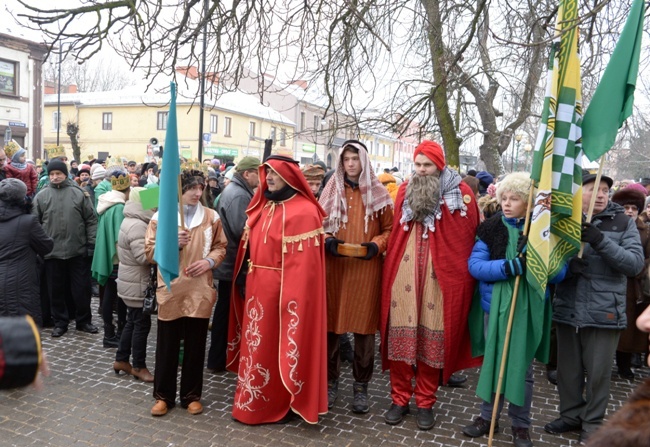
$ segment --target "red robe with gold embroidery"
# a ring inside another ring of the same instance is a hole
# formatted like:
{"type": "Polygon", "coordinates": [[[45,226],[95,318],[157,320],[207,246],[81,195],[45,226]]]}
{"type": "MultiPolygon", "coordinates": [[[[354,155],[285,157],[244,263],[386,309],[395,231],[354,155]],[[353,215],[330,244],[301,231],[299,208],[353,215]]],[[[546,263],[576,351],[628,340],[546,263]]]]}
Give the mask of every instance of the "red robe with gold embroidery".
{"type": "Polygon", "coordinates": [[[324,235],[322,225],[324,213],[311,193],[299,170],[285,162],[267,160],[266,164],[276,170],[288,184],[298,191],[292,198],[279,202],[268,201],[263,195],[266,188],[264,165],[260,168],[260,186],[247,211],[249,217],[238,255],[237,266],[241,265],[247,246],[250,250],[250,260],[248,272],[244,300],[238,287],[233,288],[229,328],[228,369],[239,374],[233,406],[233,417],[242,423],[253,424],[273,423],[283,418],[290,409],[310,423],[317,423],[319,414],[327,413],[326,319],[324,235]]]}
{"type": "MultiPolygon", "coordinates": [[[[444,357],[443,380],[446,382],[451,374],[462,369],[480,366],[483,357],[472,358],[468,325],[468,316],[476,283],[468,271],[468,259],[475,241],[476,229],[479,223],[479,212],[474,195],[469,186],[462,182],[459,186],[467,208],[466,216],[461,216],[459,209],[451,213],[445,205],[441,206],[442,218],[436,221],[434,232],[428,231],[430,255],[434,270],[443,295],[444,329],[444,357]]],[[[384,266],[382,284],[382,308],[380,325],[383,369],[391,369],[387,354],[387,338],[391,300],[400,298],[391,296],[391,290],[411,232],[416,226],[413,221],[408,223],[408,230],[404,230],[404,225],[399,223],[402,216],[402,207],[408,182],[404,182],[400,187],[397,197],[394,216],[394,223],[388,244],[384,266]]]]}

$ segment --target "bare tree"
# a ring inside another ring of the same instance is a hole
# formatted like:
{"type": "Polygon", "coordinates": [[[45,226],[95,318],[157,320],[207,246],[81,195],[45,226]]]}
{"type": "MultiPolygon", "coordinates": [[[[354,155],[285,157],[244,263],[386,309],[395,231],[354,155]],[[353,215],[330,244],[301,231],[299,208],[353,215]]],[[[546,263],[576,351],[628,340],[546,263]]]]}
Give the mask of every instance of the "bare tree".
{"type": "MultiPolygon", "coordinates": [[[[241,80],[252,72],[258,77],[258,92],[263,102],[269,76],[285,85],[301,80],[322,91],[329,101],[326,114],[344,116],[335,123],[377,127],[401,132],[418,122],[420,131],[442,138],[449,164],[457,166],[460,146],[477,145],[487,169],[496,174],[504,171],[500,158],[511,142],[513,133],[526,122],[538,119],[533,111],[541,109],[539,89],[557,10],[557,0],[479,0],[472,2],[457,0],[327,0],[278,2],[271,0],[232,2],[207,1],[207,14],[202,0],[86,0],[78,8],[62,9],[43,7],[35,0],[17,0],[25,9],[17,18],[44,32],[56,49],[59,41],[66,41],[65,51],[83,63],[109,45],[135,69],[143,69],[148,80],[160,76],[176,79],[176,66],[200,66],[203,28],[207,33],[207,73],[218,81],[219,91],[236,90],[241,80]]],[[[604,66],[603,55],[610,51],[630,6],[608,1],[579,2],[584,81],[591,89],[604,66]]]]}
{"type": "MultiPolygon", "coordinates": [[[[76,85],[79,92],[92,92],[118,90],[134,84],[133,76],[127,71],[116,68],[114,64],[101,57],[98,57],[86,63],[80,64],[70,58],[63,61],[61,67],[61,85],[76,85]]],[[[59,74],[58,58],[49,58],[45,63],[43,67],[44,80],[57,83],[59,74]]]]}

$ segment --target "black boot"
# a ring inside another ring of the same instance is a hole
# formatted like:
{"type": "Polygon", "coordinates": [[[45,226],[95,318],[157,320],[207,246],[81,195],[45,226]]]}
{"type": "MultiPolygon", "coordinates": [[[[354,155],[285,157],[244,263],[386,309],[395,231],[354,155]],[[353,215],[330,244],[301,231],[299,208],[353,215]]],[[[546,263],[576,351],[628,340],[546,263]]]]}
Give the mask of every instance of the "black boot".
{"type": "Polygon", "coordinates": [[[112,323],[104,325],[104,329],[103,348],[117,348],[119,345],[119,340],[115,333],[115,327],[112,323]]]}
{"type": "Polygon", "coordinates": [[[363,414],[367,413],[369,411],[368,398],[367,387],[368,389],[368,383],[363,383],[355,381],[353,385],[353,391],[354,393],[352,410],[354,413],[363,414]]]}

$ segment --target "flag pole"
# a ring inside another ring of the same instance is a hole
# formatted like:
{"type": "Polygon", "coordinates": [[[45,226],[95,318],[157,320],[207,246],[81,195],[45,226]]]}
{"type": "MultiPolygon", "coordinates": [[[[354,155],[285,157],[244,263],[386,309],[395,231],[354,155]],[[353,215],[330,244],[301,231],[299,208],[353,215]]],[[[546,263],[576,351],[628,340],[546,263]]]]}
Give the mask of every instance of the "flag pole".
{"type": "MultiPolygon", "coordinates": [[[[596,176],[594,185],[594,189],[597,193],[592,193],[587,215],[586,222],[591,222],[595,205],[595,202],[598,194],[597,191],[598,191],[602,175],[604,163],[604,156],[601,156],[599,163],[599,168],[596,176]]],[[[585,246],[585,242],[581,242],[581,247],[577,257],[582,258],[585,246]]]]}
{"type": "Polygon", "coordinates": [[[178,178],[178,197],[179,205],[180,223],[182,230],[185,230],[184,214],[182,198],[182,186],[181,175],[179,175],[178,178]]]}
{"type": "MultiPolygon", "coordinates": [[[[488,447],[492,447],[493,438],[495,429],[502,386],[510,341],[519,287],[521,276],[516,276],[514,285],[510,311],[506,331],[498,378],[497,387],[495,393],[493,408],[488,441],[488,447]]],[[[534,182],[531,178],[531,184],[526,213],[523,231],[524,236],[528,236],[534,193],[534,182]]],[[[519,252],[517,256],[522,256],[519,252]]]]}

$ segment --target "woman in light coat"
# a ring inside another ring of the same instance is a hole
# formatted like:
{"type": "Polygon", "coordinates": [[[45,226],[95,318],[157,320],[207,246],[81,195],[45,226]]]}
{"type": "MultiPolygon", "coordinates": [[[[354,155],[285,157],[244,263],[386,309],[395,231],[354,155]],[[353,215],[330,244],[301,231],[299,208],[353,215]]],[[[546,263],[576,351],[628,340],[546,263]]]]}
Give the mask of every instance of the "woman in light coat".
{"type": "Polygon", "coordinates": [[[144,188],[138,188],[131,189],[130,196],[124,207],[124,219],[120,227],[117,250],[119,261],[117,284],[118,295],[127,306],[127,321],[121,336],[113,367],[116,374],[122,371],[146,382],[153,382],[153,376],[146,367],[146,355],[147,339],[151,326],[151,319],[149,315],[144,315],[142,309],[145,290],[148,284],[150,275],[150,266],[145,253],[145,236],[148,225],[154,213],[154,210],[143,210],[140,198],[140,193],[144,188]],[[132,365],[129,361],[132,356],[132,365]]]}

